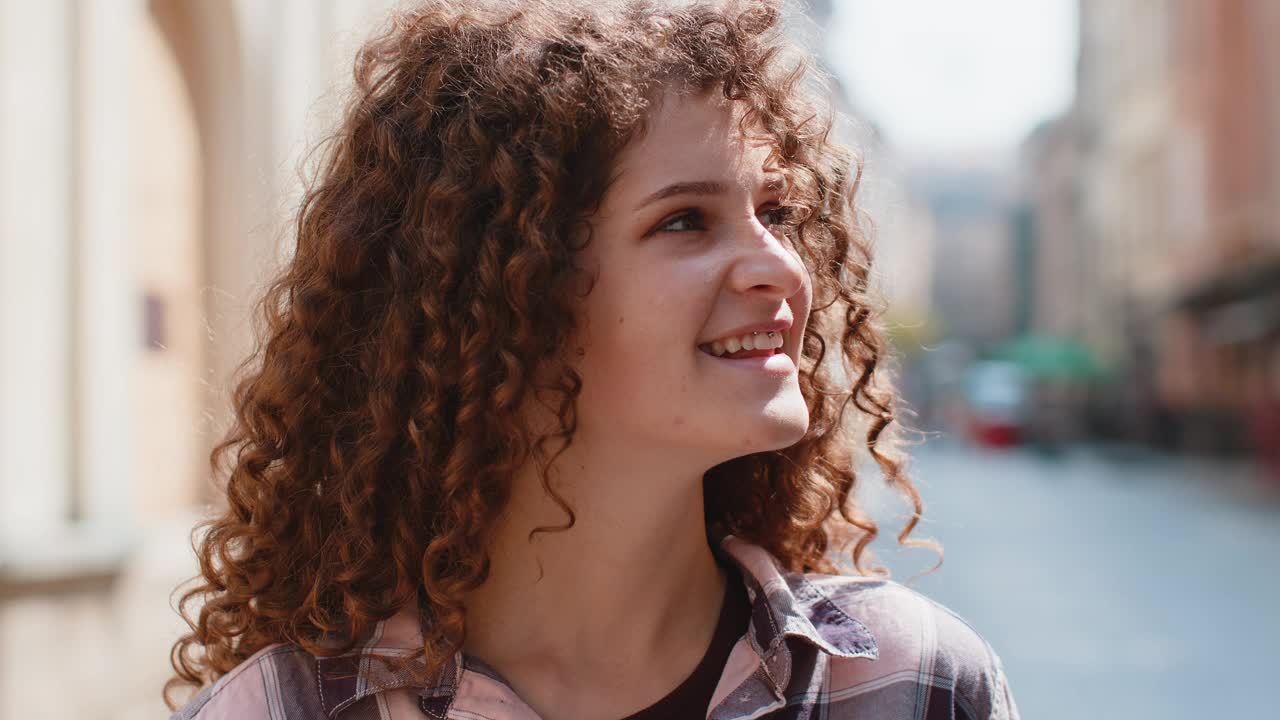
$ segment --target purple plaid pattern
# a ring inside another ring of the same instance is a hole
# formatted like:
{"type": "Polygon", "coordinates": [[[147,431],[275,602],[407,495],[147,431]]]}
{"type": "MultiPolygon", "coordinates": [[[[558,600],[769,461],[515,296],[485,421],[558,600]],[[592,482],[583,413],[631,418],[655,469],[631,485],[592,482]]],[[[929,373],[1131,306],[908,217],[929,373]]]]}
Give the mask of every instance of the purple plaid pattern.
{"type": "MultiPolygon", "coordinates": [[[[878,720],[1020,720],[999,656],[965,620],[944,606],[892,580],[785,572],[764,548],[727,534],[712,545],[720,557],[740,567],[752,608],[750,627],[731,652],[707,712],[707,720],[874,718],[878,720]]],[[[170,720],[226,720],[248,718],[279,720],[455,720],[540,720],[491,666],[458,652],[426,686],[413,684],[408,672],[396,676],[371,659],[375,654],[406,655],[422,641],[423,606],[415,606],[377,624],[371,635],[347,655],[319,659],[296,647],[280,644],[265,648],[197,695],[170,720]]]]}

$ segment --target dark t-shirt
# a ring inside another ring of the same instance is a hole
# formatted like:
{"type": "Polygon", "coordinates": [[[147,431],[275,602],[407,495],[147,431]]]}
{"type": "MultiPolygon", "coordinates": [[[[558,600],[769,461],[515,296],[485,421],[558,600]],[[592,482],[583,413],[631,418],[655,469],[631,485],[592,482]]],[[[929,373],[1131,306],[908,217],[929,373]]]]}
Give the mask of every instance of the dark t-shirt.
{"type": "Polygon", "coordinates": [[[703,720],[706,716],[712,695],[724,669],[733,646],[747,632],[750,615],[750,606],[743,582],[737,568],[725,567],[727,574],[726,591],[719,618],[712,640],[704,656],[692,673],[677,687],[656,703],[622,719],[625,720],[703,720]]]}

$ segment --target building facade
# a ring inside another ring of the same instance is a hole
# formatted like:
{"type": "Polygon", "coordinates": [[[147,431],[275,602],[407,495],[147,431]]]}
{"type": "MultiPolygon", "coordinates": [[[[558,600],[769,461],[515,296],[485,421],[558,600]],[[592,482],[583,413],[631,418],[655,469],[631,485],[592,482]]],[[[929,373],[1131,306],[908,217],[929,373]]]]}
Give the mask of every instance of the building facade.
{"type": "Polygon", "coordinates": [[[1280,48],[1268,40],[1280,29],[1280,10],[1269,0],[1139,0],[1123,3],[1082,0],[1077,103],[1073,111],[1079,153],[1078,212],[1074,219],[1084,259],[1084,334],[1122,371],[1136,433],[1174,446],[1210,450],[1264,450],[1275,445],[1275,410],[1280,394],[1280,304],[1280,111],[1280,48]]]}
{"type": "Polygon", "coordinates": [[[194,572],[187,533],[213,497],[208,451],[229,423],[229,393],[237,365],[252,349],[250,306],[289,246],[287,221],[300,189],[297,158],[318,136],[345,88],[355,48],[390,3],[349,0],[112,0],[108,2],[0,0],[0,669],[0,717],[163,716],[158,690],[167,675],[167,649],[182,629],[167,601],[175,582],[194,572]],[[69,694],[52,682],[70,675],[88,683],[69,694]],[[101,581],[113,590],[90,597],[69,590],[99,587],[101,581]],[[71,656],[31,654],[44,646],[71,656]]]}
{"type": "Polygon", "coordinates": [[[120,526],[202,503],[207,449],[227,421],[226,397],[237,363],[252,350],[248,307],[287,246],[285,222],[300,187],[295,159],[330,114],[358,42],[377,16],[375,2],[183,2],[179,0],[29,3],[0,1],[0,97],[4,100],[0,117],[0,308],[0,538],[10,546],[52,529],[120,526]]]}

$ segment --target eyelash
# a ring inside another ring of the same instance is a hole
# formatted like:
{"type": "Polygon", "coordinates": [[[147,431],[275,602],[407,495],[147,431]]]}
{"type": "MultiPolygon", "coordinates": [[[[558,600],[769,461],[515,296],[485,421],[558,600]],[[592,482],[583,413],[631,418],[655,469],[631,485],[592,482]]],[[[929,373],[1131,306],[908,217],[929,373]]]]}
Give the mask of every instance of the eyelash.
{"type": "MultiPolygon", "coordinates": [[[[698,210],[690,210],[681,213],[664,222],[656,228],[654,232],[691,232],[705,229],[702,212],[698,210]],[[668,226],[680,221],[691,220],[698,226],[687,230],[666,230],[668,226]]],[[[785,206],[773,206],[762,212],[767,213],[773,212],[780,214],[780,219],[770,225],[783,225],[790,216],[792,208],[785,206]]]]}

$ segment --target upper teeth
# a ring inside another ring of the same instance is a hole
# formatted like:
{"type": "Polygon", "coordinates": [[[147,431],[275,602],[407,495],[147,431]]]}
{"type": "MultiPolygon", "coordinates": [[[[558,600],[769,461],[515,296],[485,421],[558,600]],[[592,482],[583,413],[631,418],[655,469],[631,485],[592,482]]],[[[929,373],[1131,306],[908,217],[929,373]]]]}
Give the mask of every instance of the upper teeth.
{"type": "Polygon", "coordinates": [[[769,331],[767,332],[753,332],[737,337],[732,337],[712,342],[710,346],[712,354],[719,356],[728,353],[732,353],[742,350],[772,349],[780,347],[785,343],[780,332],[769,331]]]}

